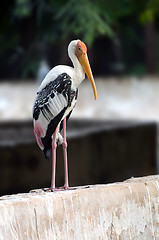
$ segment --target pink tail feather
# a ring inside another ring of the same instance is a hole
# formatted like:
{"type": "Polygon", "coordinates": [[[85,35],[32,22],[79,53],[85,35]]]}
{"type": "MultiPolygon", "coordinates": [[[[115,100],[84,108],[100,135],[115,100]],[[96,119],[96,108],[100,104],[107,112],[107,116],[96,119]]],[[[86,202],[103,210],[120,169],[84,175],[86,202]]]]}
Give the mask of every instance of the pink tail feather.
{"type": "Polygon", "coordinates": [[[44,136],[44,131],[41,125],[38,121],[39,120],[34,120],[34,134],[37,142],[41,150],[45,149],[44,148],[41,138],[44,136]]]}

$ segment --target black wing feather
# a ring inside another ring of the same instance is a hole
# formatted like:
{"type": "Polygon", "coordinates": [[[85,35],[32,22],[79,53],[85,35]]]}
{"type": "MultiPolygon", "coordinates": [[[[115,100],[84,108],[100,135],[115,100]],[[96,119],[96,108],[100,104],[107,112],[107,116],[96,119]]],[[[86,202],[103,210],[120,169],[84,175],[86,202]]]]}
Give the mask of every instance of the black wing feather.
{"type": "Polygon", "coordinates": [[[48,111],[48,106],[47,108],[49,98],[54,98],[56,93],[59,94],[63,94],[63,95],[67,100],[69,102],[71,91],[71,77],[66,73],[62,73],[54,80],[48,83],[41,91],[37,93],[37,97],[33,108],[33,117],[36,121],[37,120],[40,114],[40,110],[42,112],[45,117],[45,113],[44,108],[48,113],[51,111],[48,111]]]}
{"type": "Polygon", "coordinates": [[[51,150],[52,136],[57,126],[61,120],[67,108],[71,103],[71,77],[66,73],[61,73],[57,78],[46,85],[42,90],[37,93],[37,97],[34,105],[33,112],[33,118],[36,120],[34,121],[39,120],[39,117],[42,113],[42,117],[46,119],[48,123],[45,135],[44,137],[41,137],[42,145],[43,143],[44,148],[43,150],[46,158],[48,159],[50,155],[51,150]],[[66,105],[62,108],[60,112],[59,112],[54,116],[52,111],[51,111],[49,107],[49,103],[50,97],[54,102],[54,98],[60,95],[62,94],[66,101],[66,105]]]}

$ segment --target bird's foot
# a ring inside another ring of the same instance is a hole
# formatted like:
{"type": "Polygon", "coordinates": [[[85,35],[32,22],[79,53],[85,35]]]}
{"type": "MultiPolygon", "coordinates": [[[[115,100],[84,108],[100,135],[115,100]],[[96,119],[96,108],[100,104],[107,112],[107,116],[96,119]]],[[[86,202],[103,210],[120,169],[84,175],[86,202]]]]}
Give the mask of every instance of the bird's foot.
{"type": "Polygon", "coordinates": [[[52,187],[48,188],[43,188],[43,191],[46,192],[54,192],[68,190],[73,190],[77,189],[74,187],[70,187],[66,185],[63,186],[55,188],[52,187]]]}
{"type": "Polygon", "coordinates": [[[70,187],[66,185],[59,187],[59,189],[64,190],[74,190],[76,188],[74,187],[70,187]]]}
{"type": "Polygon", "coordinates": [[[49,187],[51,188],[46,188],[42,190],[45,192],[50,192],[63,191],[63,189],[55,188],[49,187]]]}

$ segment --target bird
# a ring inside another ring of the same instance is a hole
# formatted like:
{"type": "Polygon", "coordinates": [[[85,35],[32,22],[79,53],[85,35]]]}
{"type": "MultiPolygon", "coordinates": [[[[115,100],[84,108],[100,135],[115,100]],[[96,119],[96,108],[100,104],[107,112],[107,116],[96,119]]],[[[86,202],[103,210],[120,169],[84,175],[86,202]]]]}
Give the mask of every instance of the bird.
{"type": "Polygon", "coordinates": [[[66,123],[70,116],[75,106],[77,101],[78,91],[79,86],[85,78],[85,74],[86,74],[92,86],[95,100],[97,99],[97,91],[94,78],[92,72],[89,61],[87,53],[87,48],[84,42],[78,39],[70,42],[68,46],[68,55],[72,62],[73,67],[64,65],[59,65],[52,68],[45,77],[40,86],[37,92],[33,107],[33,123],[34,133],[37,143],[40,148],[44,153],[46,159],[49,159],[52,153],[52,172],[51,185],[49,189],[50,191],[67,190],[72,189],[69,185],[68,176],[67,149],[66,130],[66,123]],[[64,185],[60,188],[56,188],[55,184],[56,172],[56,152],[57,146],[61,146],[62,144],[63,148],[64,163],[65,179],[64,185]]]}

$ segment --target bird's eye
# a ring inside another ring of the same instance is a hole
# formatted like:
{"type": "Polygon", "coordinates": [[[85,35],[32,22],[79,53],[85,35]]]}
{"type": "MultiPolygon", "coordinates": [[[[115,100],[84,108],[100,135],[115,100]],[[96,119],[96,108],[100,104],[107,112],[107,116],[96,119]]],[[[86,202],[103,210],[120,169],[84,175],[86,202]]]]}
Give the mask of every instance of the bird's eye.
{"type": "Polygon", "coordinates": [[[80,46],[78,49],[79,50],[81,50],[80,46]]]}

